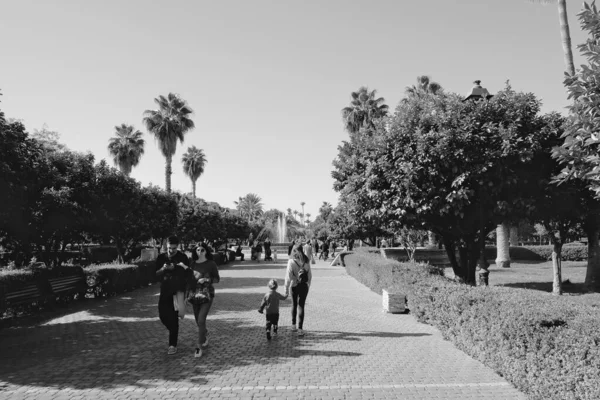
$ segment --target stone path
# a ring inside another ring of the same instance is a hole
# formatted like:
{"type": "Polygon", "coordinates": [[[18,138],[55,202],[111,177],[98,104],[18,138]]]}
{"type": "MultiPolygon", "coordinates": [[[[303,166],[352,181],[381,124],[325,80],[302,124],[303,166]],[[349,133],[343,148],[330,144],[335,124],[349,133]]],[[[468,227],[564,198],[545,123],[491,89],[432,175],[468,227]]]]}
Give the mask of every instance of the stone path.
{"type": "Polygon", "coordinates": [[[285,266],[281,260],[277,265],[244,261],[221,268],[222,281],[217,286],[217,296],[209,318],[210,346],[201,359],[193,358],[196,330],[192,315],[187,315],[180,328],[179,352],[174,356],[166,356],[167,332],[157,318],[158,285],[153,286],[105,300],[90,300],[37,323],[0,330],[0,398],[21,399],[176,399],[181,398],[226,399],[526,399],[524,395],[488,368],[464,354],[442,338],[438,330],[417,322],[411,315],[390,315],[381,312],[381,297],[346,275],[343,267],[332,267],[320,260],[313,268],[313,283],[307,301],[305,327],[307,335],[301,338],[290,330],[290,300],[282,302],[280,336],[268,342],[263,334],[264,317],[257,309],[269,278],[276,278],[282,283],[285,266]]]}

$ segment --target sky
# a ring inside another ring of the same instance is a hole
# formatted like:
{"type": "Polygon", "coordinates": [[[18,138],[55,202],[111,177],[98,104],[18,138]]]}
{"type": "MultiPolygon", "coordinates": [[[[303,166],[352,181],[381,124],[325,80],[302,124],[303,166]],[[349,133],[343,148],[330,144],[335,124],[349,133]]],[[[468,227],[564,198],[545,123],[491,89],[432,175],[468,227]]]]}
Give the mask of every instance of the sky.
{"type": "MultiPolygon", "coordinates": [[[[98,160],[110,158],[106,147],[118,124],[130,124],[145,133],[145,154],[131,176],[145,184],[164,186],[164,159],[153,137],[142,127],[142,112],[155,108],[154,97],[176,92],[194,109],[195,130],[189,132],[173,158],[172,190],[191,192],[191,181],[182,173],[181,156],[192,144],[204,150],[208,162],[197,184],[197,196],[233,209],[236,199],[252,192],[262,197],[264,209],[288,209],[309,212],[314,220],[323,201],[338,204],[330,172],[339,146],[348,136],[342,124],[341,109],[350,103],[350,93],[363,85],[376,90],[393,110],[417,76],[427,75],[448,91],[467,94],[476,78],[493,94],[509,81],[515,90],[535,93],[543,102],[542,112],[563,111],[568,102],[562,81],[565,68],[556,4],[545,5],[525,0],[369,0],[269,0],[173,0],[169,2],[128,1],[0,0],[0,88],[3,94],[0,105],[7,118],[21,119],[30,133],[46,124],[71,150],[92,152],[98,160]]],[[[583,2],[567,1],[576,66],[584,63],[576,47],[587,38],[580,30],[577,15],[583,2]]]]}

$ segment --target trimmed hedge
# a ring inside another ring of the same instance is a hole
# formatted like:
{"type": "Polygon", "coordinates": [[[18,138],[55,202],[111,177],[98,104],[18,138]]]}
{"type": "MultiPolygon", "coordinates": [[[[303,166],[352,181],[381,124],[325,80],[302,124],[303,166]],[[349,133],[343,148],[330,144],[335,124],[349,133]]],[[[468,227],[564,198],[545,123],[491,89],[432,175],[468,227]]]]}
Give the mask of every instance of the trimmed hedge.
{"type": "MultiPolygon", "coordinates": [[[[550,261],[553,249],[553,245],[543,245],[541,246],[524,246],[510,247],[509,252],[511,260],[541,261],[550,261]]],[[[562,249],[562,261],[586,261],[588,256],[587,246],[579,243],[574,243],[572,244],[565,244],[562,249]]],[[[494,260],[497,254],[496,247],[486,247],[486,258],[489,260],[494,260]]]]}
{"type": "Polygon", "coordinates": [[[438,271],[424,264],[402,263],[359,251],[346,257],[346,272],[378,293],[383,289],[396,289],[407,294],[410,311],[418,320],[435,326],[460,349],[496,371],[533,399],[600,399],[600,311],[594,307],[566,301],[547,293],[502,287],[473,287],[456,283],[440,275],[438,271]]]}
{"type": "Polygon", "coordinates": [[[156,264],[153,260],[148,262],[140,262],[136,265],[130,264],[108,264],[89,266],[83,269],[86,275],[88,286],[88,292],[93,294],[95,297],[110,296],[132,290],[138,287],[144,286],[157,281],[156,276],[156,264]]]}

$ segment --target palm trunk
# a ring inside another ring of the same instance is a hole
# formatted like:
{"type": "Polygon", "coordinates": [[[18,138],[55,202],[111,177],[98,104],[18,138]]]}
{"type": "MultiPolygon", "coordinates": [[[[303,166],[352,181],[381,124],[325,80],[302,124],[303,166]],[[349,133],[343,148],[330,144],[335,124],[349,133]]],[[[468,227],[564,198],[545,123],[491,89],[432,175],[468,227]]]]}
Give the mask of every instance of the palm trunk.
{"type": "Polygon", "coordinates": [[[496,231],[496,240],[497,256],[495,262],[497,267],[506,268],[510,268],[509,238],[510,229],[508,223],[504,223],[497,226],[496,231]]]}
{"type": "Polygon", "coordinates": [[[563,48],[565,60],[567,71],[570,75],[574,75],[575,71],[569,26],[567,12],[567,4],[566,0],[558,0],[558,9],[560,28],[563,48]]]}
{"type": "Polygon", "coordinates": [[[171,185],[172,165],[172,155],[167,155],[166,158],[165,172],[166,190],[169,194],[171,191],[171,185]]]}
{"type": "Polygon", "coordinates": [[[596,291],[600,291],[600,255],[599,236],[600,232],[597,226],[593,229],[589,229],[587,233],[588,239],[588,263],[586,272],[585,285],[590,289],[596,291]]]}
{"type": "Polygon", "coordinates": [[[562,239],[554,240],[553,246],[552,258],[553,266],[553,295],[562,295],[562,268],[561,259],[562,243],[562,239]]]}
{"type": "Polygon", "coordinates": [[[196,197],[196,181],[192,180],[192,195],[195,200],[196,197]]]}

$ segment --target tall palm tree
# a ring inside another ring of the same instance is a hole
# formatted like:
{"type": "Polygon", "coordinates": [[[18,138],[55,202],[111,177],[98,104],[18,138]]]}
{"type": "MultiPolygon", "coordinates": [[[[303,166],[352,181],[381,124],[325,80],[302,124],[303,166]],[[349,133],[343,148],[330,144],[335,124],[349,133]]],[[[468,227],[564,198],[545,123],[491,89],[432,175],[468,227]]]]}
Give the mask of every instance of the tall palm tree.
{"type": "Polygon", "coordinates": [[[240,198],[239,196],[238,201],[234,201],[235,206],[236,204],[236,208],[238,211],[240,216],[242,216],[242,214],[243,200],[244,200],[241,196],[240,198]]]}
{"type": "MultiPolygon", "coordinates": [[[[303,222],[304,212],[304,207],[306,203],[303,201],[300,203],[302,207],[301,219],[303,222]]],[[[304,226],[304,223],[303,224],[304,226]]]]}
{"type": "Polygon", "coordinates": [[[194,199],[196,196],[196,182],[200,176],[204,173],[204,168],[207,161],[204,153],[202,149],[199,149],[195,146],[191,146],[183,156],[182,159],[184,173],[191,179],[192,183],[192,194],[194,199]]]}
{"type": "Polygon", "coordinates": [[[309,223],[310,223],[310,219],[311,215],[310,213],[306,213],[306,222],[309,223]]]}
{"type": "Polygon", "coordinates": [[[297,220],[297,217],[299,213],[297,210],[294,210],[293,213],[295,219],[297,220]]]}
{"type": "Polygon", "coordinates": [[[115,136],[109,139],[108,151],[113,158],[114,163],[124,175],[129,176],[133,168],[139,164],[141,157],[144,153],[144,149],[145,141],[142,137],[142,132],[136,129],[131,125],[122,124],[119,126],[115,126],[115,136]]]}
{"type": "Polygon", "coordinates": [[[169,92],[167,98],[161,95],[153,100],[158,106],[158,110],[147,110],[144,112],[143,122],[149,132],[153,134],[158,143],[160,149],[166,160],[165,171],[166,188],[167,192],[171,192],[172,158],[176,151],[177,142],[183,142],[185,134],[189,131],[194,128],[194,123],[191,119],[192,110],[185,101],[178,95],[169,92]]]}
{"type": "Polygon", "coordinates": [[[567,0],[528,0],[531,1],[540,2],[543,4],[548,4],[556,1],[558,5],[558,12],[560,29],[562,44],[567,72],[571,75],[575,75],[575,69],[572,48],[569,24],[568,22],[567,7],[567,0]]]}
{"type": "Polygon", "coordinates": [[[405,92],[408,96],[419,96],[423,94],[431,94],[435,95],[439,93],[443,90],[441,85],[439,83],[431,81],[428,76],[423,75],[417,77],[417,84],[409,87],[406,87],[405,92]]]}
{"type": "Polygon", "coordinates": [[[388,111],[388,107],[385,103],[384,97],[376,98],[376,90],[369,91],[368,88],[363,86],[356,92],[352,92],[350,106],[346,107],[342,109],[342,115],[345,128],[350,134],[357,134],[361,128],[373,128],[376,120],[387,115],[388,111]]]}

